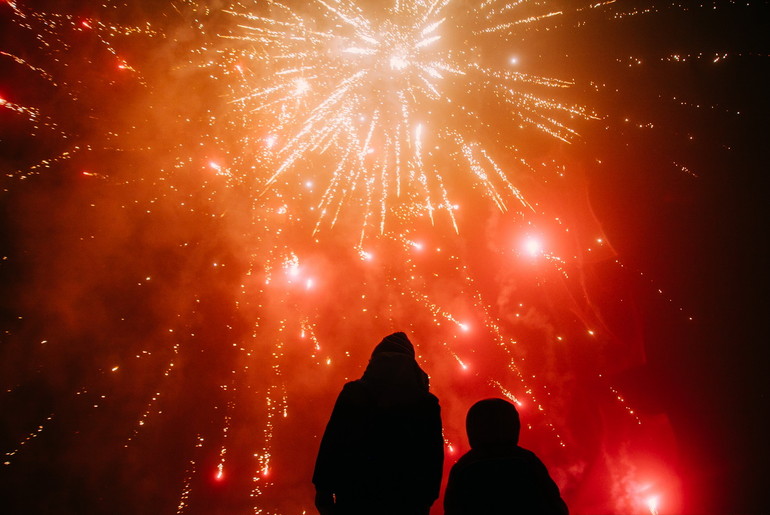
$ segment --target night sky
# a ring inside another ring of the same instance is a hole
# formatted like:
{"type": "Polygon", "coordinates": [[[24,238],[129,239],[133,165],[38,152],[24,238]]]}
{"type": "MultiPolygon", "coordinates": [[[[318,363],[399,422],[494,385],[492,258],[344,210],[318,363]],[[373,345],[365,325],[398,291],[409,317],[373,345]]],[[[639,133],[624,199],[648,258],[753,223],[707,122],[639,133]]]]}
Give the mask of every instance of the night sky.
{"type": "Polygon", "coordinates": [[[354,2],[388,42],[388,57],[344,48],[350,31],[321,5],[289,1],[285,10],[262,2],[93,2],[0,2],[0,331],[0,453],[0,510],[4,513],[313,513],[312,469],[321,433],[342,384],[361,375],[373,346],[392,331],[406,331],[442,405],[448,469],[468,447],[463,428],[466,409],[483,397],[507,397],[518,404],[524,426],[521,443],[543,458],[573,513],[769,513],[765,484],[768,454],[767,221],[769,2],[528,2],[485,20],[482,2],[448,2],[436,40],[402,56],[399,36],[415,18],[372,1],[354,2]],[[293,26],[267,44],[253,27],[295,15],[308,22],[325,46],[286,37],[293,26]],[[357,69],[370,71],[328,111],[312,111],[357,69]],[[451,66],[432,68],[427,56],[444,51],[451,66]],[[410,83],[408,117],[395,99],[410,83]],[[516,24],[489,33],[477,30],[503,20],[516,24]]]}

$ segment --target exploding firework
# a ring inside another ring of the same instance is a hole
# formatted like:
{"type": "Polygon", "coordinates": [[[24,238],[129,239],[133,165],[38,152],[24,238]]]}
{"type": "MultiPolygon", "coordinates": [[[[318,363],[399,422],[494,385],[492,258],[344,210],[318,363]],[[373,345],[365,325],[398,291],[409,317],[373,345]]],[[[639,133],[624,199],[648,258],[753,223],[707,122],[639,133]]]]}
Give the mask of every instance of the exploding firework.
{"type": "MultiPolygon", "coordinates": [[[[334,396],[345,381],[359,376],[374,343],[390,331],[407,330],[443,407],[448,466],[466,449],[462,427],[466,408],[481,397],[502,396],[516,403],[526,424],[524,443],[544,457],[574,512],[666,513],[678,509],[678,480],[666,459],[676,453],[666,416],[642,414],[615,378],[646,360],[629,297],[658,288],[623,265],[594,216],[581,170],[597,133],[652,130],[655,124],[612,111],[612,90],[584,68],[595,58],[569,59],[568,37],[683,7],[620,6],[614,1],[561,6],[537,1],[351,1],[211,3],[190,1],[36,7],[18,1],[3,4],[9,33],[0,50],[0,62],[10,78],[0,91],[3,131],[19,150],[3,159],[4,189],[19,232],[3,260],[3,276],[20,275],[9,289],[2,368],[8,418],[1,436],[10,488],[33,493],[30,477],[69,478],[38,499],[19,498],[18,506],[106,512],[124,504],[128,511],[302,513],[312,508],[311,466],[334,396]]],[[[610,51],[611,62],[624,70],[641,62],[620,54],[610,51]]],[[[692,179],[696,168],[684,157],[669,165],[692,179]]],[[[659,57],[674,67],[689,59],[680,53],[659,57]]]]}
{"type": "Polygon", "coordinates": [[[224,59],[235,77],[232,103],[239,108],[244,129],[243,146],[264,151],[260,156],[274,172],[263,181],[266,189],[290,171],[325,162],[330,170],[323,175],[323,192],[318,207],[319,224],[327,217],[334,225],[343,206],[350,204],[363,213],[364,229],[371,225],[384,235],[387,215],[402,208],[411,216],[427,215],[433,220],[435,210],[446,212],[456,231],[455,204],[450,199],[447,182],[459,183],[458,174],[471,174],[474,184],[504,211],[512,200],[528,207],[519,190],[512,182],[513,170],[505,170],[492,155],[504,151],[514,162],[519,157],[515,129],[534,127],[566,142],[576,134],[567,122],[570,117],[593,118],[585,108],[564,105],[542,94],[541,90],[570,87],[570,82],[509,70],[500,56],[484,57],[484,48],[515,26],[560,13],[523,18],[517,11],[530,12],[529,6],[488,2],[473,5],[448,2],[397,2],[386,8],[366,9],[355,2],[316,2],[298,12],[281,3],[266,2],[260,8],[228,10],[236,29],[225,37],[236,43],[224,59]],[[504,110],[492,120],[488,115],[490,108],[504,110]],[[256,11],[269,11],[263,15],[252,14],[256,11]]]}

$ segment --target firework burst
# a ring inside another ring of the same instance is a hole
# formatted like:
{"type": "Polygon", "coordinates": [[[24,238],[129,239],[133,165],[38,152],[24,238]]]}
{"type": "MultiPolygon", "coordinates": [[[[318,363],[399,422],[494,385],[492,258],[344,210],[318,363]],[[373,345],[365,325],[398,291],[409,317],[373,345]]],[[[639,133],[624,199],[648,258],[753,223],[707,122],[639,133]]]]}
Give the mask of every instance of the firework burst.
{"type": "Polygon", "coordinates": [[[565,142],[577,136],[568,119],[596,117],[585,108],[561,104],[548,96],[549,90],[570,87],[571,82],[511,71],[498,56],[485,59],[482,52],[518,24],[532,22],[539,17],[520,17],[531,9],[527,2],[503,5],[493,1],[471,4],[443,1],[395,1],[390,7],[368,8],[355,2],[325,2],[320,0],[298,10],[277,2],[266,2],[250,9],[241,4],[225,12],[232,16],[234,29],[224,37],[234,45],[225,53],[225,71],[234,78],[232,103],[242,115],[243,146],[257,150],[273,171],[260,185],[266,189],[290,172],[324,163],[327,170],[320,175],[325,189],[318,206],[318,226],[327,219],[334,226],[344,205],[362,208],[364,224],[384,233],[387,216],[406,204],[409,214],[433,216],[438,210],[446,213],[457,231],[450,185],[458,187],[457,175],[466,174],[502,211],[507,209],[511,199],[524,208],[528,204],[510,178],[515,170],[505,169],[495,158],[496,152],[519,157],[515,132],[531,126],[565,142]],[[501,111],[493,124],[484,116],[490,110],[501,111]]]}

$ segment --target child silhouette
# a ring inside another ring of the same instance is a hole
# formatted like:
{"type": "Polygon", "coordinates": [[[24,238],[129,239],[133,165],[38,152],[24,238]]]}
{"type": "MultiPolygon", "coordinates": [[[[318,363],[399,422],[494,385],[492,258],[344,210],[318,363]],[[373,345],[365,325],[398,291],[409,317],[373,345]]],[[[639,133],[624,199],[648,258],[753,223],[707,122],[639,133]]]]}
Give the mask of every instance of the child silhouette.
{"type": "Polygon", "coordinates": [[[559,489],[549,475],[545,466],[534,453],[518,446],[520,427],[519,415],[514,405],[505,400],[496,398],[479,401],[470,408],[466,418],[466,430],[471,448],[451,469],[444,500],[445,515],[568,515],[568,508],[560,496],[559,489]]]}

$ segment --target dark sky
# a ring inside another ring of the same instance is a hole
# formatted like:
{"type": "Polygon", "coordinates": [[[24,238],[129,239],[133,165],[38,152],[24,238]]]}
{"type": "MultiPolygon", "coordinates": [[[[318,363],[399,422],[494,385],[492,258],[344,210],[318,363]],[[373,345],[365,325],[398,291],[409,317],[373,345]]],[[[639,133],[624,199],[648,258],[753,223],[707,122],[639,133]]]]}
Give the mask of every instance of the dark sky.
{"type": "MultiPolygon", "coordinates": [[[[85,2],[34,2],[39,12],[70,13],[75,17],[45,34],[48,49],[13,15],[9,6],[0,4],[0,52],[0,93],[0,99],[39,110],[39,117],[0,108],[1,227],[0,254],[0,384],[0,448],[9,463],[0,469],[1,496],[11,513],[173,513],[183,504],[188,513],[242,513],[252,506],[256,483],[260,505],[287,514],[310,508],[312,492],[307,480],[321,429],[340,385],[359,374],[371,347],[386,331],[409,327],[442,403],[447,438],[461,449],[463,411],[478,396],[501,395],[488,381],[504,379],[518,397],[521,386],[496,361],[507,355],[488,343],[492,332],[464,337],[434,323],[423,303],[400,293],[417,291],[452,313],[480,319],[450,258],[407,257],[394,240],[371,244],[384,257],[371,268],[351,250],[352,221],[310,238],[311,223],[281,222],[282,233],[258,229],[272,222],[268,210],[306,198],[286,185],[258,198],[253,185],[212,175],[209,163],[241,152],[225,123],[209,124],[208,116],[228,108],[221,85],[180,58],[198,45],[186,17],[147,1],[111,11],[85,2]],[[265,263],[280,262],[278,244],[296,248],[303,269],[319,280],[318,290],[300,294],[290,282],[279,294],[263,284],[265,263]],[[101,38],[72,24],[112,18],[131,26],[149,18],[165,37],[101,38]],[[463,377],[447,350],[475,361],[476,371],[463,377]],[[255,456],[273,456],[268,473],[255,482],[255,456]],[[305,335],[313,326],[321,348],[315,351],[305,335]],[[74,155],[35,169],[37,163],[67,152],[74,155]],[[225,457],[225,481],[211,479],[225,457]],[[123,58],[137,70],[116,69],[123,58]],[[410,269],[426,277],[409,283],[410,269]]],[[[459,215],[461,237],[419,219],[410,230],[430,247],[443,248],[468,266],[505,332],[528,342],[513,351],[540,390],[554,388],[545,416],[523,411],[534,423],[528,442],[549,465],[576,513],[619,513],[639,507],[622,501],[634,487],[626,460],[643,469],[645,452],[658,457],[678,484],[675,513],[766,513],[767,414],[767,216],[769,31],[767,2],[716,2],[693,6],[621,1],[606,8],[572,14],[518,32],[507,49],[490,49],[483,58],[492,64],[514,51],[523,71],[576,82],[560,99],[589,106],[601,119],[575,122],[581,135],[568,145],[523,129],[520,141],[528,162],[563,162],[569,178],[560,183],[545,171],[516,177],[543,209],[526,224],[477,200],[459,215]],[[565,281],[555,268],[524,261],[505,247],[522,226],[548,234],[562,255],[580,254],[565,281]],[[619,391],[647,425],[636,433],[606,394],[608,384],[619,391]],[[602,234],[612,247],[596,259],[583,252],[585,241],[602,234]],[[532,306],[522,326],[512,321],[516,298],[532,306]],[[558,236],[553,212],[571,224],[575,241],[558,236]],[[574,342],[564,350],[541,349],[557,333],[574,342]],[[584,326],[602,325],[601,345],[583,337],[584,326]],[[569,443],[567,452],[552,444],[551,421],[569,443]]],[[[313,216],[304,207],[296,211],[297,220],[313,216]]]]}
{"type": "Polygon", "coordinates": [[[767,304],[767,203],[762,192],[769,151],[763,141],[769,101],[762,85],[767,74],[767,5],[752,4],[755,9],[724,9],[719,17],[693,12],[648,20],[641,28],[652,51],[695,53],[702,49],[703,59],[672,70],[663,66],[653,73],[628,74],[625,91],[634,96],[628,107],[679,133],[693,135],[693,145],[680,138],[634,136],[608,152],[624,169],[623,175],[596,174],[592,192],[597,213],[619,253],[659,282],[676,299],[697,315],[697,323],[687,331],[672,331],[665,318],[651,325],[646,344],[650,371],[657,380],[669,381],[672,396],[662,399],[681,438],[682,451],[697,469],[709,471],[700,476],[701,512],[763,513],[769,508],[760,483],[768,453],[766,433],[768,384],[765,379],[768,360],[764,323],[767,304]],[[675,176],[659,172],[669,160],[686,163],[699,177],[675,176]],[[720,53],[743,56],[719,67],[704,64],[720,53]],[[660,98],[675,98],[702,108],[678,109],[660,98]]]}

